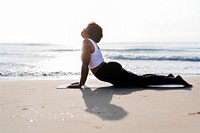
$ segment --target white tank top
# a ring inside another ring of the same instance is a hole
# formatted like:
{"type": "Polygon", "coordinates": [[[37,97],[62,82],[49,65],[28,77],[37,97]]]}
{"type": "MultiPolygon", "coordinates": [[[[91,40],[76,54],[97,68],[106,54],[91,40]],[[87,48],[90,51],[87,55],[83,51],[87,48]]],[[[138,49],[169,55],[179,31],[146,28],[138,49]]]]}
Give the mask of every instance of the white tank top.
{"type": "Polygon", "coordinates": [[[88,66],[90,70],[91,69],[92,69],[96,67],[102,63],[103,61],[104,63],[104,60],[101,52],[97,45],[92,39],[88,38],[89,41],[93,44],[94,48],[95,51],[91,54],[91,58],[88,66]]]}

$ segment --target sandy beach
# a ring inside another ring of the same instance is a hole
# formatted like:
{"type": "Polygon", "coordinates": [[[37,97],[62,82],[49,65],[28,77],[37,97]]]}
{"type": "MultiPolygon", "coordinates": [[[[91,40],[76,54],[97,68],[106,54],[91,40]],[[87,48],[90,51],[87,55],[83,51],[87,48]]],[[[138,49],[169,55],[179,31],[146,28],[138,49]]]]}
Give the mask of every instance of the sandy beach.
{"type": "Polygon", "coordinates": [[[56,87],[62,84],[68,84],[77,80],[76,79],[70,80],[20,80],[0,81],[0,133],[56,133],[74,133],[102,132],[107,133],[155,133],[155,132],[160,133],[199,133],[200,129],[200,76],[182,76],[194,87],[190,88],[136,88],[132,89],[122,88],[113,88],[110,84],[99,81],[95,79],[88,79],[86,89],[56,89],[56,87]]]}

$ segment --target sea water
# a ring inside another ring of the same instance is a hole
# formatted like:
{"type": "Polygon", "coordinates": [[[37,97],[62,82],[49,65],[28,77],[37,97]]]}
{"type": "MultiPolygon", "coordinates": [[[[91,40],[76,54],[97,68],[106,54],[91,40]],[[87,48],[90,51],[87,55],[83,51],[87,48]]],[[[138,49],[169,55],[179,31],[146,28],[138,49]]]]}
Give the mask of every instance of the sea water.
{"type": "MultiPolygon", "coordinates": [[[[0,80],[7,79],[61,79],[70,78],[74,76],[79,78],[81,69],[81,45],[75,48],[73,45],[40,44],[39,44],[32,44],[0,43],[0,80]]],[[[165,75],[171,73],[179,75],[200,75],[200,43],[195,42],[179,43],[161,43],[155,42],[157,43],[100,43],[99,46],[103,54],[104,58],[106,62],[113,61],[119,62],[125,69],[134,73],[139,74],[158,74],[165,75]]],[[[90,72],[89,76],[93,75],[90,72]]]]}

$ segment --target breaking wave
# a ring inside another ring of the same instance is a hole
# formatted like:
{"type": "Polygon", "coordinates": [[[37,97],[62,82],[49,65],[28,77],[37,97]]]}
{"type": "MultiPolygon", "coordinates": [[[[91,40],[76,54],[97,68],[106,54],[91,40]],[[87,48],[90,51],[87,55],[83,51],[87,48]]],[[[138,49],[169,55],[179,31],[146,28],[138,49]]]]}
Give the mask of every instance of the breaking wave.
{"type": "Polygon", "coordinates": [[[153,56],[137,55],[106,55],[105,57],[109,59],[120,60],[151,60],[166,61],[187,61],[198,62],[200,61],[200,57],[193,57],[189,56],[191,57],[185,56],[153,56]]]}

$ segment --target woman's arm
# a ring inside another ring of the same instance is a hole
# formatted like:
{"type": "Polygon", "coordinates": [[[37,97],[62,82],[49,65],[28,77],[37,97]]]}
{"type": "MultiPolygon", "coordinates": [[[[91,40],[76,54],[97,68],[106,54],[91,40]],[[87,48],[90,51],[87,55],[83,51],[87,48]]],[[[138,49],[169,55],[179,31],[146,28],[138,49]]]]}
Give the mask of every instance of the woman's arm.
{"type": "Polygon", "coordinates": [[[84,40],[82,48],[82,64],[81,73],[80,84],[81,86],[84,85],[87,79],[88,74],[89,70],[88,66],[90,61],[91,55],[90,44],[89,44],[90,42],[88,40],[84,40]]]}
{"type": "Polygon", "coordinates": [[[89,69],[88,67],[90,60],[91,56],[91,52],[90,48],[91,50],[90,46],[91,46],[89,41],[88,40],[84,40],[83,42],[82,51],[82,60],[81,75],[80,82],[74,83],[67,87],[70,88],[81,88],[82,85],[84,85],[87,79],[88,73],[89,73],[89,69]]]}

